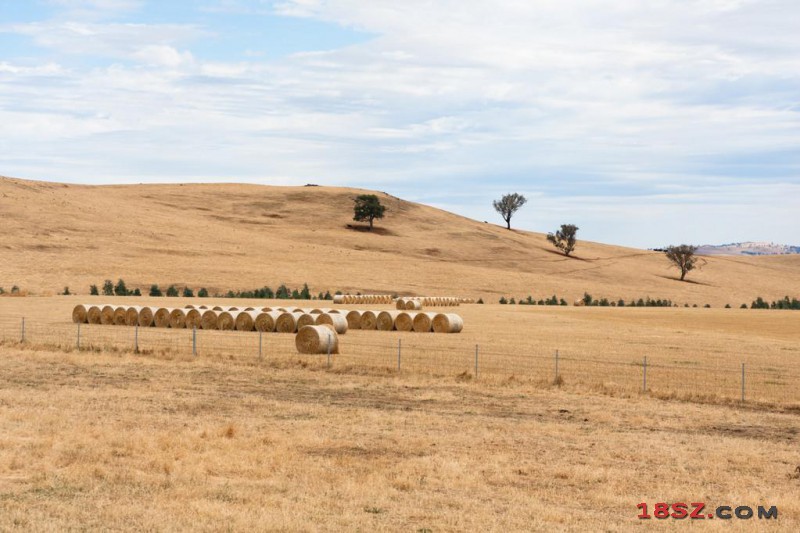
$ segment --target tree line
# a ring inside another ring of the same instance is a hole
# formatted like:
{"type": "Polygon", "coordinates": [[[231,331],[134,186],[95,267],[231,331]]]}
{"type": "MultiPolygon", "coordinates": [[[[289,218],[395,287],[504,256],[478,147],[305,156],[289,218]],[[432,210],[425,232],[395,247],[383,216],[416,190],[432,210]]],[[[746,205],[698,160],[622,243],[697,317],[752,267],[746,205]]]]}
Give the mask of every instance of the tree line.
{"type": "MultiPolygon", "coordinates": [[[[257,289],[238,291],[229,290],[224,293],[216,293],[212,296],[219,298],[275,299],[310,300],[332,300],[333,296],[330,291],[320,292],[313,296],[306,282],[301,289],[291,289],[282,283],[274,292],[270,287],[266,286],[257,289]]],[[[143,296],[139,287],[132,290],[128,289],[123,279],[119,279],[115,285],[111,280],[105,280],[101,288],[96,285],[90,285],[90,295],[119,296],[143,296]]],[[[163,290],[156,284],[152,284],[147,295],[151,297],[176,297],[181,296],[187,298],[196,297],[193,289],[187,286],[180,288],[173,284],[163,290]]],[[[196,296],[200,298],[210,297],[209,292],[204,286],[197,291],[196,296]]],[[[342,293],[339,291],[335,291],[337,295],[342,293]]]]}

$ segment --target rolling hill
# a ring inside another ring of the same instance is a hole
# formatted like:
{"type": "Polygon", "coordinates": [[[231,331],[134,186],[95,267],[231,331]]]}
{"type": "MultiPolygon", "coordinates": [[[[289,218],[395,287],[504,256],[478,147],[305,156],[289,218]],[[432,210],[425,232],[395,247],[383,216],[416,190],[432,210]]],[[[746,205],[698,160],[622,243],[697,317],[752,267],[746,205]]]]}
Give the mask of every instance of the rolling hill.
{"type": "Polygon", "coordinates": [[[679,304],[739,305],[760,295],[768,299],[800,294],[800,256],[740,257],[708,257],[706,267],[681,284],[661,253],[581,241],[573,258],[566,258],[554,251],[543,234],[508,229],[378,193],[388,212],[372,234],[352,225],[352,198],[363,190],[327,187],[281,187],[235,184],[202,184],[89,186],[0,178],[0,285],[8,291],[13,284],[34,294],[53,294],[68,286],[73,292],[88,293],[89,284],[124,278],[129,287],[147,288],[150,284],[207,287],[211,292],[308,283],[313,292],[330,290],[474,296],[495,302],[499,295],[546,297],[554,294],[572,301],[587,291],[597,298],[668,298],[679,304]]]}

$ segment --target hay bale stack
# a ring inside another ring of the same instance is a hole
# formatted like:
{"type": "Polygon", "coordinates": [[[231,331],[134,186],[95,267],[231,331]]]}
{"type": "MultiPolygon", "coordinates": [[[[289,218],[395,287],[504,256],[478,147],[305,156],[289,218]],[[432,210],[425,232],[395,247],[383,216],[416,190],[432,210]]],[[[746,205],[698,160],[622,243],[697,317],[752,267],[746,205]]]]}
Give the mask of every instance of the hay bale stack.
{"type": "Polygon", "coordinates": [[[299,330],[296,337],[296,347],[299,353],[304,354],[339,354],[339,349],[338,336],[335,330],[329,325],[308,325],[299,330]]]}
{"type": "Polygon", "coordinates": [[[280,333],[295,333],[297,330],[297,323],[298,315],[294,313],[290,312],[282,312],[276,321],[276,331],[280,333]]]}
{"type": "Polygon", "coordinates": [[[459,315],[446,313],[440,313],[434,317],[432,326],[434,333],[458,333],[462,331],[463,327],[463,320],[459,315]]]}
{"type": "Polygon", "coordinates": [[[109,325],[113,324],[115,307],[108,305],[106,305],[101,308],[100,315],[100,323],[104,325],[109,325]]]}
{"type": "Polygon", "coordinates": [[[358,310],[351,310],[345,316],[349,329],[361,329],[361,321],[362,311],[358,310]]]}
{"type": "Polygon", "coordinates": [[[381,311],[377,316],[377,329],[381,331],[391,331],[395,329],[395,321],[400,312],[398,311],[381,311]]]}
{"type": "Polygon", "coordinates": [[[113,317],[113,325],[122,326],[126,325],[126,317],[127,307],[123,306],[115,307],[113,317]]]}
{"type": "Polygon", "coordinates": [[[438,313],[426,312],[422,312],[415,315],[413,319],[413,332],[419,332],[428,333],[432,331],[432,326],[433,320],[438,313]]]}
{"type": "Polygon", "coordinates": [[[154,321],[155,327],[160,328],[166,328],[170,327],[170,314],[173,309],[161,307],[157,309],[154,315],[154,321]]]}
{"type": "Polygon", "coordinates": [[[316,315],[315,325],[329,325],[339,334],[345,334],[348,329],[348,323],[345,317],[341,314],[327,313],[316,315]]]}
{"type": "Polygon", "coordinates": [[[203,330],[217,330],[217,320],[218,316],[217,311],[211,310],[207,310],[201,315],[201,319],[200,324],[203,330]]]}
{"type": "Polygon", "coordinates": [[[170,328],[177,329],[184,329],[186,326],[186,312],[194,309],[182,308],[184,309],[176,308],[171,310],[169,320],[170,324],[170,328]]]}
{"type": "Polygon", "coordinates": [[[154,322],[154,316],[155,312],[154,308],[150,307],[140,307],[138,315],[138,323],[140,327],[149,327],[153,326],[154,322]]]}
{"type": "Polygon", "coordinates": [[[198,309],[190,309],[185,314],[185,327],[188,329],[200,329],[202,326],[201,322],[202,318],[202,312],[198,309]]]}
{"type": "Polygon", "coordinates": [[[132,306],[127,308],[125,318],[125,324],[128,326],[136,326],[138,323],[138,317],[139,311],[141,307],[136,306],[132,306]]]}
{"type": "Polygon", "coordinates": [[[373,311],[366,311],[361,314],[361,330],[377,330],[377,314],[373,311]]]}
{"type": "Polygon", "coordinates": [[[232,331],[235,327],[235,319],[232,311],[224,311],[219,313],[217,319],[217,329],[223,331],[232,331]]]}
{"type": "Polygon", "coordinates": [[[88,320],[88,308],[91,306],[87,304],[79,304],[74,307],[72,313],[72,319],[74,323],[86,323],[88,320]]]}
{"type": "Polygon", "coordinates": [[[307,325],[314,325],[316,322],[317,314],[306,313],[302,313],[297,316],[297,328],[298,330],[303,327],[307,325]]]}
{"type": "Polygon", "coordinates": [[[276,311],[260,312],[256,317],[254,326],[256,331],[265,332],[276,332],[276,323],[281,313],[276,311]]]}
{"type": "Polygon", "coordinates": [[[101,307],[96,305],[91,305],[87,310],[87,322],[90,324],[101,324],[101,307]]]}
{"type": "Polygon", "coordinates": [[[403,311],[398,314],[395,320],[395,327],[398,331],[402,331],[409,332],[413,330],[413,320],[417,313],[415,312],[409,312],[403,311]]]}

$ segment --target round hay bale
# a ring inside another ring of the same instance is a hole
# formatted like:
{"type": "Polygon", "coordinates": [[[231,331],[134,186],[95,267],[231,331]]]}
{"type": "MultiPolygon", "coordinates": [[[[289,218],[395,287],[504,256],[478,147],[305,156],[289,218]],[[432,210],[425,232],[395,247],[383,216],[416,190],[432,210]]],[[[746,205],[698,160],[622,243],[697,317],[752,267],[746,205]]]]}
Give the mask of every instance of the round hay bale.
{"type": "Polygon", "coordinates": [[[261,311],[267,313],[265,312],[270,312],[274,310],[272,307],[263,307],[262,306],[261,311]]]}
{"type": "Polygon", "coordinates": [[[361,321],[362,311],[358,310],[352,310],[347,313],[345,317],[348,324],[348,329],[361,329],[361,321]]]}
{"type": "Polygon", "coordinates": [[[232,331],[235,327],[235,320],[232,312],[228,311],[224,311],[219,313],[217,319],[217,329],[223,331],[232,331]]]}
{"type": "Polygon", "coordinates": [[[184,309],[174,308],[170,313],[170,327],[174,329],[184,329],[186,326],[186,316],[187,311],[194,310],[185,308],[184,309]]]}
{"type": "Polygon", "coordinates": [[[446,313],[440,313],[434,317],[432,326],[434,333],[458,333],[462,331],[463,327],[463,320],[459,315],[446,313]]]}
{"type": "Polygon", "coordinates": [[[78,304],[73,308],[72,315],[72,319],[74,323],[86,323],[88,319],[88,312],[87,310],[90,306],[87,304],[78,304]]]}
{"type": "Polygon", "coordinates": [[[221,312],[225,310],[223,307],[219,306],[216,306],[212,307],[212,310],[217,312],[221,312]]]}
{"type": "Polygon", "coordinates": [[[204,311],[208,309],[208,307],[204,305],[200,305],[199,307],[198,305],[198,310],[200,310],[204,311]]]}
{"type": "Polygon", "coordinates": [[[127,308],[125,318],[125,324],[128,326],[136,326],[138,323],[138,317],[139,311],[141,307],[136,306],[132,306],[127,308]]]}
{"type": "Polygon", "coordinates": [[[235,324],[235,329],[238,331],[253,331],[255,328],[255,320],[260,313],[253,310],[239,312],[234,318],[235,324]]]}
{"type": "Polygon", "coordinates": [[[276,332],[276,323],[281,313],[276,311],[271,311],[258,314],[258,315],[255,319],[255,330],[263,332],[276,332]]]}
{"type": "Polygon", "coordinates": [[[398,298],[395,304],[396,309],[400,310],[404,310],[406,305],[406,301],[408,301],[404,298],[398,298]]]}
{"type": "Polygon", "coordinates": [[[427,333],[432,331],[432,326],[433,320],[437,313],[429,312],[422,312],[416,314],[413,319],[413,331],[427,333]]]}
{"type": "Polygon", "coordinates": [[[381,331],[391,331],[395,329],[395,318],[399,315],[400,311],[381,311],[377,316],[377,329],[381,331]]]}
{"type": "Polygon", "coordinates": [[[307,325],[315,325],[316,321],[317,314],[304,313],[297,316],[297,328],[298,330],[303,327],[307,325]]]}
{"type": "Polygon", "coordinates": [[[204,330],[217,330],[217,320],[218,316],[217,311],[211,310],[206,310],[201,316],[200,326],[204,330]]]}
{"type": "Polygon", "coordinates": [[[101,310],[100,306],[95,305],[91,305],[87,310],[87,322],[91,324],[101,324],[101,310]]]}
{"type": "Polygon", "coordinates": [[[246,307],[242,310],[245,311],[253,311],[256,309],[252,307],[246,307]]]}
{"type": "Polygon", "coordinates": [[[183,307],[186,309],[195,309],[195,306],[191,304],[188,304],[183,307]]]}
{"type": "Polygon", "coordinates": [[[295,333],[297,330],[297,323],[298,315],[294,313],[288,312],[282,312],[276,321],[276,331],[280,333],[295,333]]]}
{"type": "Polygon", "coordinates": [[[166,328],[170,327],[170,314],[173,309],[161,307],[157,309],[154,315],[154,321],[155,327],[160,328],[166,328]]]}
{"type": "Polygon", "coordinates": [[[405,312],[405,311],[398,314],[395,320],[395,328],[399,331],[404,331],[409,332],[413,330],[413,320],[417,313],[415,312],[405,312]]]}
{"type": "Polygon", "coordinates": [[[330,313],[332,310],[328,308],[315,308],[308,312],[311,314],[315,314],[330,313]]]}
{"type": "Polygon", "coordinates": [[[185,327],[188,329],[199,329],[203,326],[201,324],[202,316],[202,312],[197,309],[192,309],[185,313],[185,327]]]}
{"type": "Polygon", "coordinates": [[[100,323],[104,325],[109,325],[113,324],[114,320],[114,315],[115,307],[108,305],[106,305],[101,308],[100,315],[100,323]]]}
{"type": "Polygon", "coordinates": [[[299,353],[304,354],[328,354],[326,353],[339,354],[339,349],[338,336],[335,330],[329,325],[308,325],[299,330],[296,337],[296,346],[299,353]]]}
{"type": "Polygon", "coordinates": [[[574,302],[574,306],[585,306],[585,301],[582,299],[576,299],[574,302]]]}
{"type": "Polygon", "coordinates": [[[377,330],[377,314],[372,311],[366,311],[361,314],[361,330],[377,330]]]}
{"type": "Polygon", "coordinates": [[[138,318],[138,323],[140,327],[149,327],[153,326],[154,322],[154,315],[155,311],[154,308],[145,306],[139,309],[138,318]]]}
{"type": "Polygon", "coordinates": [[[119,306],[115,308],[113,316],[113,325],[123,326],[126,325],[126,317],[127,307],[123,306],[119,306]]]}
{"type": "Polygon", "coordinates": [[[324,325],[326,324],[332,326],[335,331],[339,334],[345,334],[348,329],[348,323],[345,317],[341,314],[327,313],[316,315],[315,325],[324,325]]]}
{"type": "Polygon", "coordinates": [[[333,299],[333,303],[336,304],[341,304],[345,303],[344,300],[345,299],[344,295],[334,295],[333,299]]]}
{"type": "Polygon", "coordinates": [[[406,301],[405,310],[413,310],[415,311],[422,310],[423,306],[421,301],[416,299],[406,301]]]}

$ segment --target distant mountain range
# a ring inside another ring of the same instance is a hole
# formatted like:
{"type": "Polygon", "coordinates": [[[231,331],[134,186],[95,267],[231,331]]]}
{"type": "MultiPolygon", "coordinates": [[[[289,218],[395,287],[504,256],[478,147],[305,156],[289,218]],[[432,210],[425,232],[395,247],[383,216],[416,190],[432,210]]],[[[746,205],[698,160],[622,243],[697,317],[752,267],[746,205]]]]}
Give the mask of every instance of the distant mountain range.
{"type": "Polygon", "coordinates": [[[800,246],[795,246],[771,243],[772,242],[742,242],[719,245],[704,245],[699,247],[697,253],[700,255],[771,255],[800,254],[800,246]]]}

